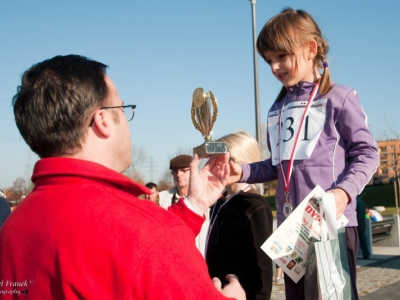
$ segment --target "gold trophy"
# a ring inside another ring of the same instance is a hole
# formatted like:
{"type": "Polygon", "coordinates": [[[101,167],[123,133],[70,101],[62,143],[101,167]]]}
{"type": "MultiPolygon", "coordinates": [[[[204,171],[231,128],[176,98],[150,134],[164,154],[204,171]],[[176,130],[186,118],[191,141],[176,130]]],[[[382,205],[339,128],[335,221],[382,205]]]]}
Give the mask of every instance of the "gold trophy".
{"type": "Polygon", "coordinates": [[[221,142],[213,142],[211,138],[212,129],[217,117],[218,110],[217,105],[217,100],[214,96],[211,91],[206,94],[202,88],[195,88],[193,95],[191,111],[191,116],[194,127],[201,132],[204,138],[204,143],[194,148],[193,149],[193,153],[198,155],[201,158],[208,158],[212,156],[217,155],[223,154],[227,152],[227,148],[225,143],[221,142]]]}

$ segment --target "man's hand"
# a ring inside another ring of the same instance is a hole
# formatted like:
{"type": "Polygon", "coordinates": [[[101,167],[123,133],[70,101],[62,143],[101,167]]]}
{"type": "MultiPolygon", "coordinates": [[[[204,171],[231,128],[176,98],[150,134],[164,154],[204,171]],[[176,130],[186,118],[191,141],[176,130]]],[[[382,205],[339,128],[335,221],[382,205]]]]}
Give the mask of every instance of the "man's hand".
{"type": "Polygon", "coordinates": [[[225,296],[230,298],[234,298],[238,300],[245,300],[246,296],[244,291],[239,282],[236,276],[232,274],[228,274],[226,277],[229,283],[222,288],[221,285],[221,281],[216,277],[215,276],[212,280],[214,284],[214,285],[217,289],[219,291],[225,296]]]}
{"type": "Polygon", "coordinates": [[[338,188],[333,189],[326,192],[328,193],[333,193],[335,198],[336,206],[336,218],[339,219],[344,212],[349,201],[349,197],[347,193],[342,189],[338,188]]]}
{"type": "Polygon", "coordinates": [[[225,154],[210,158],[206,165],[199,171],[198,169],[200,161],[198,156],[196,153],[190,164],[190,180],[187,199],[198,214],[203,215],[205,211],[219,199],[226,185],[227,185],[230,172],[229,165],[229,153],[225,153],[225,154]]]}

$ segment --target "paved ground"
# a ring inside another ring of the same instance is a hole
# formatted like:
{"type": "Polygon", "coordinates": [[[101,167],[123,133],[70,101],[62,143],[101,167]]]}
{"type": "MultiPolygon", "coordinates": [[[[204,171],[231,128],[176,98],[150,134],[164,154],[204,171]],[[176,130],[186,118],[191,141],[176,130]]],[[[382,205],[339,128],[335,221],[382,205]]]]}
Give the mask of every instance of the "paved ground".
{"type": "MultiPolygon", "coordinates": [[[[400,248],[394,247],[373,247],[373,254],[370,259],[366,260],[360,258],[357,262],[357,282],[358,294],[362,300],[368,300],[377,299],[381,300],[392,299],[400,299],[400,248]]],[[[283,285],[274,285],[273,288],[271,300],[280,300],[285,298],[283,285]]]]}

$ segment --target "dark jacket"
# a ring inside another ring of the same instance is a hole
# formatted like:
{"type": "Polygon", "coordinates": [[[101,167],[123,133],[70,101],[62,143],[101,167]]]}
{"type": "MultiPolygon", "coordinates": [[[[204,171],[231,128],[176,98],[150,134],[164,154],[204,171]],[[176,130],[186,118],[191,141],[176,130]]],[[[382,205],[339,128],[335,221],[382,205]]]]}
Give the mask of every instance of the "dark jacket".
{"type": "Polygon", "coordinates": [[[0,228],[2,225],[10,214],[11,214],[11,210],[10,206],[8,202],[5,198],[1,197],[0,198],[0,228]]]}
{"type": "Polygon", "coordinates": [[[223,285],[227,283],[225,276],[228,274],[235,274],[238,278],[246,293],[247,299],[270,299],[272,287],[272,261],[260,247],[272,233],[273,229],[272,223],[273,219],[271,210],[264,197],[258,195],[254,189],[247,192],[242,191],[235,195],[229,200],[225,202],[225,196],[218,200],[212,208],[210,214],[210,225],[209,236],[206,251],[206,260],[211,278],[218,277],[221,281],[223,285]]]}

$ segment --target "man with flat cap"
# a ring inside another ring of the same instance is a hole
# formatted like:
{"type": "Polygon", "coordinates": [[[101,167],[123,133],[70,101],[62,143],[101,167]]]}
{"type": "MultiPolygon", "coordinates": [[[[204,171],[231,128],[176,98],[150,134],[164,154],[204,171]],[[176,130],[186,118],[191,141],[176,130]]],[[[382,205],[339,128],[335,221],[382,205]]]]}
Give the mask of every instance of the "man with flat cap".
{"type": "Polygon", "coordinates": [[[159,202],[160,206],[166,209],[170,206],[175,203],[181,198],[186,196],[188,191],[189,182],[190,170],[189,166],[193,156],[185,155],[180,155],[170,160],[170,168],[173,178],[175,186],[168,191],[163,191],[159,193],[159,202]]]}
{"type": "MultiPolygon", "coordinates": [[[[190,168],[190,163],[192,160],[192,156],[188,155],[179,155],[170,160],[170,168],[173,178],[175,186],[170,189],[170,190],[159,192],[159,205],[166,209],[175,203],[181,198],[186,196],[188,191],[189,186],[190,168]]],[[[208,229],[209,225],[209,208],[205,213],[206,219],[202,226],[201,230],[199,234],[196,238],[196,245],[197,247],[204,257],[205,249],[205,242],[208,229]]]]}

